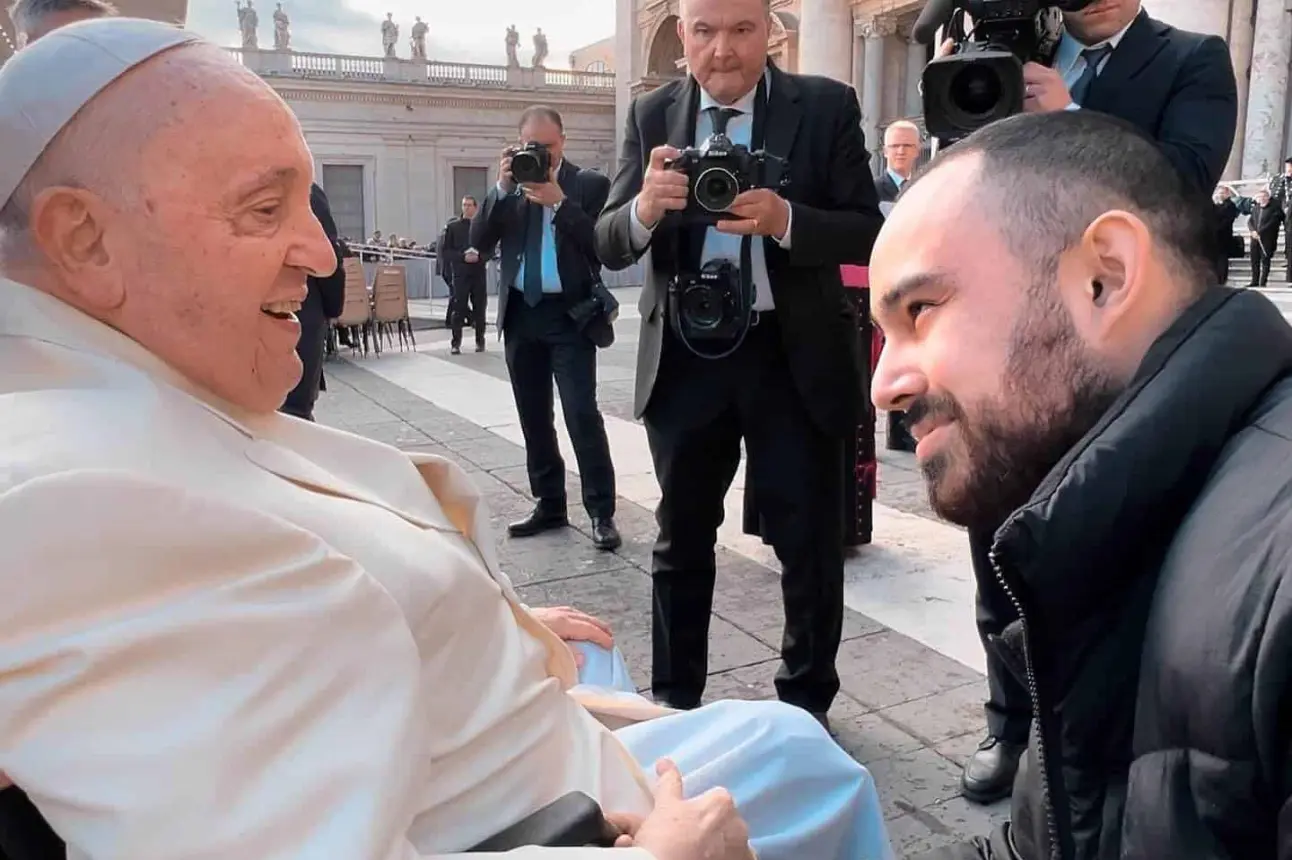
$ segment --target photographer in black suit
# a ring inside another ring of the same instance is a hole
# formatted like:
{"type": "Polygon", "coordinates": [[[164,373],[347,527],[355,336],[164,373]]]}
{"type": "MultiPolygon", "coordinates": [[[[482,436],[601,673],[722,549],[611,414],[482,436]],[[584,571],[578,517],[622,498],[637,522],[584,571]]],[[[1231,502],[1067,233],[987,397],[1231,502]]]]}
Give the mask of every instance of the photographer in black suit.
{"type": "Polygon", "coordinates": [[[597,250],[606,266],[619,270],[646,256],[635,410],[645,424],[662,495],[657,512],[659,534],[654,548],[653,689],[656,699],[682,709],[699,705],[706,678],[708,633],[714,585],[716,535],[744,441],[750,482],[756,485],[764,535],[782,563],[786,624],[777,689],[781,699],[810,711],[823,721],[840,684],[835,666],[843,613],[842,456],[844,435],[855,431],[862,384],[856,322],[841,285],[840,264],[865,262],[882,221],[860,129],[860,113],[854,90],[834,80],[783,73],[766,59],[771,10],[766,0],[682,0],[678,28],[691,75],[634,100],[627,125],[620,165],[597,229],[597,250]],[[732,142],[788,160],[788,183],[781,192],[761,187],[742,192],[728,209],[735,218],[706,229],[678,217],[689,197],[687,174],[666,168],[664,162],[723,128],[732,142]],[[672,329],[670,283],[718,259],[740,265],[742,287],[752,284],[754,326],[724,359],[696,356],[672,329]]]}
{"type": "MultiPolygon", "coordinates": [[[[580,168],[563,158],[565,138],[562,116],[553,108],[540,105],[527,108],[519,122],[520,147],[537,144],[542,150],[524,156],[547,160],[546,181],[517,182],[511,169],[518,147],[505,148],[500,162],[499,179],[472,220],[469,246],[487,258],[499,242],[501,264],[498,321],[505,340],[505,355],[525,441],[530,486],[538,504],[529,516],[508,526],[511,537],[525,537],[568,525],[564,464],[554,424],[552,381],[555,377],[567,428],[574,446],[595,546],[610,551],[622,544],[614,520],[616,498],[615,477],[603,420],[596,401],[596,347],[593,334],[576,323],[570,314],[592,295],[600,267],[594,243],[594,222],[606,200],[610,180],[595,171],[580,168]]],[[[591,325],[609,326],[600,319],[591,325]]]]}
{"type": "MultiPolygon", "coordinates": [[[[1048,66],[1031,62],[1025,66],[1026,111],[1094,110],[1130,122],[1149,135],[1205,208],[1219,180],[1233,144],[1237,122],[1236,84],[1228,49],[1222,38],[1183,31],[1148,17],[1137,0],[1098,0],[1081,11],[1064,13],[1064,31],[1048,66]]],[[[986,653],[990,694],[987,710],[988,736],[966,765],[962,782],[964,796],[985,804],[1009,795],[1021,755],[1027,744],[1032,712],[1029,693],[998,652],[997,641],[1005,627],[1018,617],[1015,609],[999,587],[988,557],[994,530],[970,530],[970,545],[978,591],[977,622],[986,653]]],[[[1226,249],[1216,248],[1215,257],[1227,257],[1226,249]]]]}

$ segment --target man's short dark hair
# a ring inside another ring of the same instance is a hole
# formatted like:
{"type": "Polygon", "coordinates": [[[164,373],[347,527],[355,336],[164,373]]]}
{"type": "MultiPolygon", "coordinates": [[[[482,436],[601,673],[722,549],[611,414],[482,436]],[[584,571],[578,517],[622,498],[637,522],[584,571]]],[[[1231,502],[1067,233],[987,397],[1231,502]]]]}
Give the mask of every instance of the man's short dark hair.
{"type": "Polygon", "coordinates": [[[531,119],[542,118],[552,123],[563,133],[564,129],[562,116],[558,110],[547,105],[538,104],[529,107],[521,114],[518,124],[518,131],[524,127],[531,119]]]}
{"type": "Polygon", "coordinates": [[[979,194],[985,196],[1000,219],[1007,242],[1018,257],[1036,262],[1052,280],[1061,254],[1080,240],[1088,226],[1100,215],[1115,208],[1131,212],[1143,220],[1160,246],[1172,256],[1184,285],[1193,296],[1216,283],[1215,261],[1219,254],[1218,233],[1213,221],[1210,193],[1194,188],[1178,173],[1153,140],[1131,124],[1099,112],[1078,110],[1013,116],[985,127],[959,142],[927,166],[907,187],[950,162],[976,154],[983,160],[979,194]]]}
{"type": "Polygon", "coordinates": [[[469,200],[473,204],[478,205],[478,202],[474,196],[470,194],[464,194],[461,200],[462,204],[469,200]]]}

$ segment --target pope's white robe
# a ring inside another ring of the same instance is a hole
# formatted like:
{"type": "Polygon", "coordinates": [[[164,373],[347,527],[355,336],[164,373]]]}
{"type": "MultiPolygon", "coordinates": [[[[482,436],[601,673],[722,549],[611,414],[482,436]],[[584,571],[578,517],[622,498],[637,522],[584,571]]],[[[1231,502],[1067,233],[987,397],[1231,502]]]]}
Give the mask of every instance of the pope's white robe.
{"type": "MultiPolygon", "coordinates": [[[[648,813],[651,783],[637,761],[673,754],[686,773],[688,792],[730,781],[766,860],[882,857],[887,850],[868,775],[788,707],[738,703],[678,716],[628,694],[579,686],[571,651],[523,608],[498,566],[477,495],[462,470],[437,456],[407,455],[373,441],[276,414],[247,414],[189,383],[133,341],[37,291],[0,279],[0,769],[28,793],[76,857],[113,860],[317,858],[321,860],[446,860],[571,789],[585,791],[609,810],[648,813]]],[[[529,849],[505,856],[537,860],[649,859],[642,849],[529,849]]]]}

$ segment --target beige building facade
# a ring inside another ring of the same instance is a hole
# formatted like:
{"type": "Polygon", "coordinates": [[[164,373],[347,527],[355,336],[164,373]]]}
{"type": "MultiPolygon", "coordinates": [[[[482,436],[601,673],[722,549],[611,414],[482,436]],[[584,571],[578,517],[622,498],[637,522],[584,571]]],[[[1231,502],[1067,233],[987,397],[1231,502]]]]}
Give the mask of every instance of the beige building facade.
{"type": "MultiPolygon", "coordinates": [[[[885,126],[898,118],[921,122],[920,72],[931,55],[929,47],[912,43],[909,32],[923,5],[922,0],[773,0],[774,19],[769,51],[783,69],[828,76],[853,83],[859,95],[867,144],[874,150],[885,126]]],[[[1150,15],[1179,27],[1223,36],[1230,46],[1240,93],[1238,135],[1225,178],[1253,178],[1281,171],[1283,159],[1292,153],[1292,86],[1292,7],[1287,0],[1144,0],[1150,15]]],[[[617,113],[622,127],[632,96],[684,72],[681,44],[676,33],[678,0],[616,0],[617,113]]]]}
{"type": "Polygon", "coordinates": [[[571,70],[592,72],[613,73],[616,67],[615,54],[615,38],[611,36],[573,51],[570,55],[569,61],[571,70]]]}
{"type": "Polygon", "coordinates": [[[432,244],[465,193],[482,198],[495,176],[501,149],[517,140],[517,120],[526,106],[542,102],[561,111],[566,125],[568,159],[610,173],[615,162],[614,75],[600,73],[260,50],[234,49],[232,53],[265,80],[285,99],[299,119],[316,162],[316,174],[327,193],[341,234],[354,240],[366,238],[376,231],[432,244]]]}

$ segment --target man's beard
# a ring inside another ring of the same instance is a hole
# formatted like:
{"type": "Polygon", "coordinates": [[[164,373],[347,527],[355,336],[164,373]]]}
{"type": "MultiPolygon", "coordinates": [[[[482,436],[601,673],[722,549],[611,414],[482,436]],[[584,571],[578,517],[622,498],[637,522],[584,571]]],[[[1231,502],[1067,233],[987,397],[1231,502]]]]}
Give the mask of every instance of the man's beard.
{"type": "Polygon", "coordinates": [[[947,521],[973,529],[995,531],[1013,511],[1025,504],[1053,467],[1100,419],[1125,387],[1085,349],[1065,308],[1053,300],[1035,299],[1036,308],[1022,318],[1012,331],[1003,391],[999,401],[982,401],[969,410],[948,394],[930,394],[912,403],[906,414],[910,426],[930,416],[938,423],[953,423],[960,439],[921,463],[932,509],[947,521]]]}

